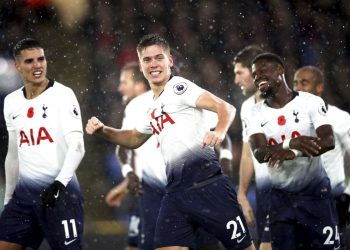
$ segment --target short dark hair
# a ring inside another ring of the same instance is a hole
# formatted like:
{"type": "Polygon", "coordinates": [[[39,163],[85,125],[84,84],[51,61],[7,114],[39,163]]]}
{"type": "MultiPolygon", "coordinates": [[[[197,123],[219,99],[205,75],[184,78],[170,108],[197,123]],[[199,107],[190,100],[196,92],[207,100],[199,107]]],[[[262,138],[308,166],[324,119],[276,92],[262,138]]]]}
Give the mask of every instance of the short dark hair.
{"type": "Polygon", "coordinates": [[[140,71],[139,64],[136,62],[130,62],[126,64],[121,68],[121,71],[128,71],[128,70],[132,71],[132,75],[133,81],[137,82],[141,82],[145,85],[146,89],[149,89],[149,85],[147,80],[144,76],[142,72],[140,71]]]}
{"type": "Polygon", "coordinates": [[[253,65],[256,61],[263,59],[267,59],[266,60],[275,62],[275,63],[280,65],[284,70],[285,68],[285,67],[282,59],[277,55],[273,53],[267,52],[260,54],[255,57],[252,62],[253,65]]]}
{"type": "Polygon", "coordinates": [[[170,46],[167,40],[159,35],[160,34],[150,34],[143,36],[140,40],[137,46],[137,52],[141,54],[142,50],[149,46],[155,45],[159,45],[160,46],[164,49],[170,52],[170,46]]]}
{"type": "Polygon", "coordinates": [[[264,52],[265,51],[258,46],[256,45],[250,45],[245,47],[237,53],[233,60],[233,65],[238,64],[236,63],[241,63],[243,67],[246,67],[250,69],[248,70],[251,70],[252,60],[258,55],[264,52]]]}
{"type": "Polygon", "coordinates": [[[324,84],[324,75],[322,71],[317,67],[316,66],[308,65],[309,66],[304,66],[300,68],[296,71],[296,73],[304,70],[310,71],[313,75],[315,79],[315,83],[318,84],[324,84]]]}
{"type": "Polygon", "coordinates": [[[20,54],[22,50],[33,48],[39,48],[43,49],[43,48],[39,41],[36,40],[32,38],[25,38],[21,40],[13,47],[13,54],[14,58],[17,58],[20,54]]]}

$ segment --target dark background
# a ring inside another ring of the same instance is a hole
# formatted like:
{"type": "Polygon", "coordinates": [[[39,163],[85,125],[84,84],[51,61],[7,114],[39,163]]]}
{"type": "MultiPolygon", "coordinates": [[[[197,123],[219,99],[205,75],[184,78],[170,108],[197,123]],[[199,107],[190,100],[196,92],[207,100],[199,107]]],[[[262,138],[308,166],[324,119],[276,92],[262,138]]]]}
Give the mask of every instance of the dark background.
{"type": "MultiPolygon", "coordinates": [[[[182,74],[186,77],[236,106],[239,112],[240,105],[244,98],[239,87],[233,83],[232,59],[236,53],[246,45],[257,44],[269,51],[277,53],[284,59],[287,66],[286,78],[291,86],[293,74],[297,68],[306,65],[316,65],[324,71],[327,84],[325,100],[345,110],[350,111],[349,67],[350,61],[349,36],[350,4],[345,0],[288,1],[278,0],[256,1],[249,0],[241,1],[152,0],[142,1],[131,0],[109,1],[77,0],[26,0],[16,1],[10,0],[0,2],[0,107],[3,108],[3,99],[7,93],[21,86],[20,82],[13,67],[12,48],[17,41],[28,36],[39,40],[44,44],[48,63],[48,76],[74,89],[81,106],[84,126],[89,116],[96,115],[106,124],[117,127],[121,124],[123,108],[117,89],[120,68],[127,62],[137,59],[135,48],[140,37],[146,33],[156,32],[166,37],[174,49],[181,54],[181,62],[182,74]]],[[[104,201],[105,195],[112,186],[121,180],[118,164],[114,157],[114,146],[99,139],[85,135],[86,154],[77,172],[85,198],[86,235],[84,245],[85,249],[123,249],[129,208],[132,201],[130,197],[120,209],[112,209],[107,207],[104,201]]],[[[240,156],[241,125],[237,116],[229,132],[233,142],[235,184],[237,179],[240,156]]],[[[4,180],[4,161],[7,149],[7,134],[4,120],[2,115],[0,121],[0,196],[3,196],[4,180]]]]}

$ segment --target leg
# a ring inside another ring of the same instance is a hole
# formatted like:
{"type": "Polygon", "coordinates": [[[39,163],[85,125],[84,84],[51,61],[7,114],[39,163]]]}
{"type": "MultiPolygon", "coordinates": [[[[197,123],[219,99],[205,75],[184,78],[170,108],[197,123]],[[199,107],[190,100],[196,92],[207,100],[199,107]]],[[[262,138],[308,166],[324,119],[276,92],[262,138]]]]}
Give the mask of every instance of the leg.
{"type": "Polygon", "coordinates": [[[272,250],[272,247],[270,242],[262,242],[259,247],[259,250],[272,250]]]}
{"type": "Polygon", "coordinates": [[[189,248],[187,247],[173,246],[169,247],[164,247],[158,248],[155,250],[189,250],[189,248]]]}
{"type": "Polygon", "coordinates": [[[23,250],[23,247],[21,245],[13,243],[2,241],[0,241],[0,250],[23,250]]]}

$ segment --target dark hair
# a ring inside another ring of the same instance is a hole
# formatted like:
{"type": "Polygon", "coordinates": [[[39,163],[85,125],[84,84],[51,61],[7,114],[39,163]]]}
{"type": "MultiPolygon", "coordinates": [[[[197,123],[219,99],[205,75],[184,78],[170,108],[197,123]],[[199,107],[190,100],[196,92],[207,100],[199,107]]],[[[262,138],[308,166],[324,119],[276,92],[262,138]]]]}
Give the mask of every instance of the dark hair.
{"type": "Polygon", "coordinates": [[[273,53],[268,52],[257,55],[253,60],[252,63],[253,64],[257,61],[263,59],[270,61],[272,61],[279,65],[284,69],[285,69],[284,63],[283,62],[281,58],[277,55],[273,53]]]}
{"type": "Polygon", "coordinates": [[[43,48],[40,43],[40,42],[34,39],[30,38],[26,38],[21,40],[13,47],[13,54],[14,58],[18,57],[20,54],[22,50],[33,48],[39,48],[43,49],[43,48]]]}
{"type": "Polygon", "coordinates": [[[165,50],[169,51],[170,53],[170,46],[167,40],[159,35],[160,34],[150,34],[143,36],[140,40],[137,46],[137,52],[141,54],[142,50],[149,46],[155,45],[159,45],[160,46],[165,50]]]}
{"type": "Polygon", "coordinates": [[[250,45],[245,47],[237,53],[233,60],[233,65],[238,64],[236,63],[241,63],[243,67],[246,67],[250,69],[248,70],[251,70],[252,60],[258,55],[264,52],[265,51],[258,46],[256,45],[250,45]]]}
{"type": "Polygon", "coordinates": [[[324,84],[324,75],[323,73],[318,67],[309,65],[310,66],[304,66],[300,68],[296,71],[296,73],[304,70],[309,71],[312,73],[315,79],[314,79],[316,84],[324,84]]]}
{"type": "Polygon", "coordinates": [[[142,72],[140,71],[139,64],[136,62],[129,62],[122,67],[121,71],[125,71],[129,70],[132,71],[132,77],[134,82],[141,82],[145,85],[146,89],[149,89],[149,85],[147,80],[144,76],[142,72]]]}

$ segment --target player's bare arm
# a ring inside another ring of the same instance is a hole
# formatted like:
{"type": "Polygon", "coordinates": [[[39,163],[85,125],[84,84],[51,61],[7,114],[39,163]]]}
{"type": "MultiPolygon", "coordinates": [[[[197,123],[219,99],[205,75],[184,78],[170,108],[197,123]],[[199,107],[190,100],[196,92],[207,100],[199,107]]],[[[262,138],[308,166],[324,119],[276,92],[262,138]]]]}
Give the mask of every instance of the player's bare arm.
{"type": "Polygon", "coordinates": [[[240,163],[239,178],[239,188],[237,197],[240,204],[241,204],[244,215],[249,226],[255,227],[253,210],[248,200],[247,195],[250,183],[254,173],[254,168],[253,164],[252,157],[248,143],[243,142],[241,159],[240,163]]]}
{"type": "Polygon", "coordinates": [[[205,136],[203,140],[203,147],[208,146],[213,146],[220,145],[224,139],[229,127],[232,123],[235,116],[236,110],[233,106],[216,96],[207,91],[200,95],[196,102],[196,107],[199,108],[209,110],[217,113],[218,117],[218,122],[216,127],[214,131],[208,131],[205,136]]]}
{"type": "Polygon", "coordinates": [[[111,127],[105,126],[99,119],[95,117],[91,117],[88,121],[86,125],[86,132],[91,135],[94,134],[98,135],[107,140],[118,145],[134,149],[139,147],[151,137],[151,135],[141,133],[135,129],[131,130],[116,129],[111,127]]]}

